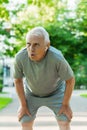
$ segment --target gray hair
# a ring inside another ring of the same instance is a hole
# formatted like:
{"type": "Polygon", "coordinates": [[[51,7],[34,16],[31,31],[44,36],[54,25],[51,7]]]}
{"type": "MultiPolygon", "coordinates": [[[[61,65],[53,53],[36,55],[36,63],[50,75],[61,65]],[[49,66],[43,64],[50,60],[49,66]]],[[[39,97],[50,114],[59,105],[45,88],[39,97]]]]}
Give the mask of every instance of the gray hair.
{"type": "Polygon", "coordinates": [[[50,43],[49,35],[47,31],[42,27],[36,27],[34,28],[27,33],[26,38],[26,43],[30,35],[31,36],[32,35],[39,36],[43,37],[45,42],[48,43],[50,43]]]}

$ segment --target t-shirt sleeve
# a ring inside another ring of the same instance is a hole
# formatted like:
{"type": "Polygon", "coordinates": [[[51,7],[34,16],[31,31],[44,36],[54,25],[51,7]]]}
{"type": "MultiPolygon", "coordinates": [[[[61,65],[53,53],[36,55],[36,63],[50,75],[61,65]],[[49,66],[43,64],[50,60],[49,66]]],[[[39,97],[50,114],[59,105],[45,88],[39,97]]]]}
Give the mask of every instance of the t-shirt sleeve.
{"type": "Polygon", "coordinates": [[[20,59],[21,58],[17,56],[15,57],[14,66],[14,78],[23,78],[24,74],[23,73],[23,69],[22,64],[20,59]]]}
{"type": "Polygon", "coordinates": [[[74,75],[73,71],[70,66],[68,62],[66,61],[64,57],[63,56],[61,60],[60,61],[60,62],[57,67],[58,72],[58,76],[59,76],[61,80],[67,80],[71,78],[72,77],[74,77],[74,75]]]}

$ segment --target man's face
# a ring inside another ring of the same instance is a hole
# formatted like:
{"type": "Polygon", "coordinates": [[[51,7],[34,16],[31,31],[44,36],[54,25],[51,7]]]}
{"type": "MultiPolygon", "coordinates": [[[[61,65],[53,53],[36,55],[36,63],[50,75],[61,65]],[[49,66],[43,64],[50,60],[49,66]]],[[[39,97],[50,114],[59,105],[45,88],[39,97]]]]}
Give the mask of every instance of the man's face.
{"type": "Polygon", "coordinates": [[[27,46],[27,49],[29,58],[34,61],[39,61],[45,56],[47,44],[45,44],[44,39],[45,38],[38,36],[32,35],[28,37],[26,48],[27,46]]]}

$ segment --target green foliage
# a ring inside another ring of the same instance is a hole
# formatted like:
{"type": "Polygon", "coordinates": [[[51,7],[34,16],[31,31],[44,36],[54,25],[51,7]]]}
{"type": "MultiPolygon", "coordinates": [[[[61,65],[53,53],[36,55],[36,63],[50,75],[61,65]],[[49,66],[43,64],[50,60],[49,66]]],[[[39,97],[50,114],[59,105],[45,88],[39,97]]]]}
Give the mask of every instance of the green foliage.
{"type": "Polygon", "coordinates": [[[8,3],[10,1],[8,0],[0,0],[0,4],[4,3],[8,3]]]}
{"type": "Polygon", "coordinates": [[[6,9],[6,8],[1,5],[0,6],[0,18],[4,19],[8,19],[9,13],[6,9]]]}

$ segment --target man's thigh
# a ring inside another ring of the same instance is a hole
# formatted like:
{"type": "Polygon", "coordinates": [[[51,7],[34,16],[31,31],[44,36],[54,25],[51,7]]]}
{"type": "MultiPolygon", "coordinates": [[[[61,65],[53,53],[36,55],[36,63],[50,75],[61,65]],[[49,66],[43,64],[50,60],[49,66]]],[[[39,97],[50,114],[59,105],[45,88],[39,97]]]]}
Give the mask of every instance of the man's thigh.
{"type": "Polygon", "coordinates": [[[31,95],[27,95],[29,96],[26,96],[26,100],[29,112],[30,112],[31,116],[27,115],[25,115],[21,118],[20,122],[22,123],[31,122],[34,120],[35,120],[38,108],[40,107],[40,103],[38,102],[37,98],[31,95]]]}
{"type": "Polygon", "coordinates": [[[57,90],[53,95],[46,98],[45,99],[45,105],[53,111],[57,120],[68,121],[69,121],[66,115],[64,114],[59,115],[58,113],[61,108],[64,96],[64,90],[60,89],[61,90],[57,90]]]}

